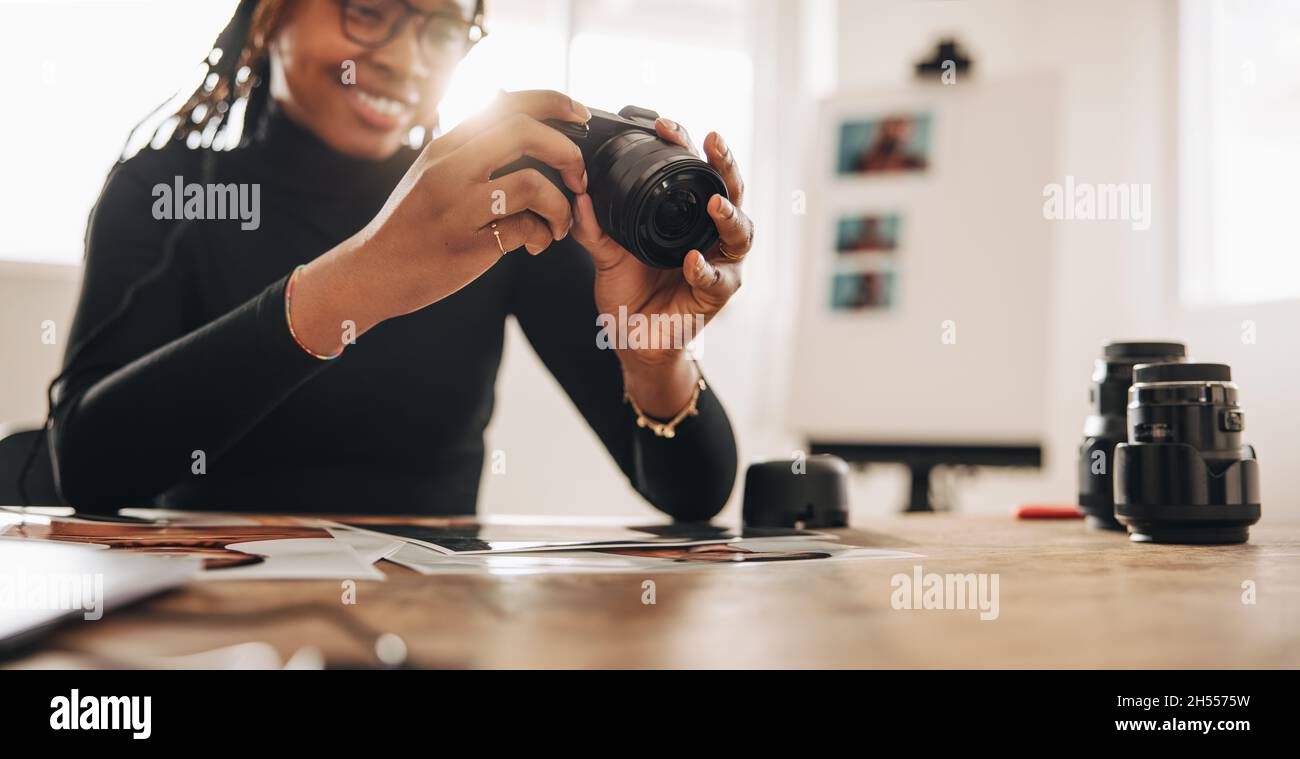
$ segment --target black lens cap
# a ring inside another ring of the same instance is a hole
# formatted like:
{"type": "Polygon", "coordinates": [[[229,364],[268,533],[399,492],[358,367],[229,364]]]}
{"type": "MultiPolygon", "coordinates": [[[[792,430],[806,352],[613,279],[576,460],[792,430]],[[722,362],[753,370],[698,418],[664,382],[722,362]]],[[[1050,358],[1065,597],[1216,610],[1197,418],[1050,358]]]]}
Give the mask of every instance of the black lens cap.
{"type": "Polygon", "coordinates": [[[1105,359],[1121,360],[1181,358],[1186,357],[1186,348],[1183,343],[1168,341],[1110,341],[1103,346],[1105,359]]]}
{"type": "Polygon", "coordinates": [[[1140,364],[1134,367],[1134,383],[1183,382],[1231,382],[1231,371],[1229,365],[1208,363],[1157,363],[1153,364],[1140,364]]]}

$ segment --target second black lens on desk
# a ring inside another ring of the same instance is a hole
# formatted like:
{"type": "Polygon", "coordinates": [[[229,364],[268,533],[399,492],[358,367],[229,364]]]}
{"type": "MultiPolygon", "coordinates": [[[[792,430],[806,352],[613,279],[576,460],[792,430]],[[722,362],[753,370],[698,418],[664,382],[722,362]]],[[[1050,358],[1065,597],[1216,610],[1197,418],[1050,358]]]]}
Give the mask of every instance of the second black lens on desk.
{"type": "Polygon", "coordinates": [[[1152,341],[1110,341],[1103,346],[1103,357],[1096,361],[1090,393],[1091,413],[1085,420],[1084,439],[1079,451],[1079,506],[1091,527],[1121,531],[1125,529],[1115,518],[1112,475],[1114,470],[1113,454],[1115,446],[1127,440],[1126,416],[1129,390],[1133,380],[1133,368],[1136,364],[1183,361],[1186,355],[1185,345],[1178,342],[1152,341]]]}

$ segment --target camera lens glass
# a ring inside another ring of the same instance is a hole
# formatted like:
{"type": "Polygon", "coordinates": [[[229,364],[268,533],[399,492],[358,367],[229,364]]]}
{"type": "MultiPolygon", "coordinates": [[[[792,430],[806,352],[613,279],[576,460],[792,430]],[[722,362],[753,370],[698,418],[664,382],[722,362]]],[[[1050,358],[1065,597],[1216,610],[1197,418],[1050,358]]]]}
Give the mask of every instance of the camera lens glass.
{"type": "Polygon", "coordinates": [[[1244,443],[1245,417],[1238,403],[1238,388],[1232,381],[1230,367],[1220,364],[1168,363],[1135,365],[1127,413],[1128,441],[1116,446],[1115,515],[1136,542],[1221,543],[1245,542],[1249,527],[1260,518],[1259,466],[1253,447],[1244,443]]]}
{"type": "Polygon", "coordinates": [[[664,193],[654,213],[654,227],[658,235],[666,239],[679,239],[698,224],[700,216],[700,204],[695,194],[688,188],[678,186],[664,193]]]}
{"type": "Polygon", "coordinates": [[[712,185],[702,182],[692,166],[683,166],[675,174],[661,180],[646,196],[644,203],[647,222],[642,224],[643,244],[645,250],[659,252],[656,256],[673,262],[673,268],[680,265],[680,257],[669,257],[669,252],[679,250],[681,258],[692,249],[705,250],[716,238],[716,228],[705,211],[709,198],[713,193],[712,185]]]}

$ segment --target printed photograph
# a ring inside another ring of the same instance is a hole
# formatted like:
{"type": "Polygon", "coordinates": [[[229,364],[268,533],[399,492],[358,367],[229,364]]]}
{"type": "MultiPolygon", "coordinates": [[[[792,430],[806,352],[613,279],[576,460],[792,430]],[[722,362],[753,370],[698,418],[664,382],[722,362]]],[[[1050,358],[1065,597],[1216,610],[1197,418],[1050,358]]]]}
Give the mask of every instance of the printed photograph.
{"type": "Polygon", "coordinates": [[[839,175],[859,175],[883,173],[920,172],[930,168],[931,136],[931,117],[927,114],[881,116],[877,118],[846,121],[840,126],[838,171],[839,175]]]}
{"type": "Polygon", "coordinates": [[[901,222],[899,214],[863,214],[842,216],[838,221],[836,229],[836,251],[844,256],[861,253],[892,253],[898,248],[901,222]]]}
{"type": "Polygon", "coordinates": [[[831,300],[831,311],[848,313],[855,312],[887,310],[894,306],[896,273],[888,270],[876,270],[857,272],[838,272],[832,275],[831,300]]]}

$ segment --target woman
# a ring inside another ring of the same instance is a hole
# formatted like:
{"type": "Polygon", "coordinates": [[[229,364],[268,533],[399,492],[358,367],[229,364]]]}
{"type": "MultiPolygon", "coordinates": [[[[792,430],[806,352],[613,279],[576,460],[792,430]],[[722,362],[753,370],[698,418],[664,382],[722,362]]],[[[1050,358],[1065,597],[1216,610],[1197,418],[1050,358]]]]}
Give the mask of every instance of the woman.
{"type": "MultiPolygon", "coordinates": [[[[636,489],[653,505],[680,520],[708,520],[722,507],[734,483],[737,450],[725,412],[682,349],[600,350],[595,339],[597,314],[716,315],[740,285],[740,259],[749,251],[753,225],[739,209],[743,182],[723,138],[710,133],[702,154],[724,176],[732,202],[715,195],[707,205],[723,246],[689,253],[681,270],[652,270],[634,259],[596,226],[580,153],[543,119],[586,120],[586,107],[554,92],[502,93],[489,111],[416,149],[404,144],[417,126],[436,132],[436,108],[455,67],[482,33],[482,0],[244,0],[209,56],[212,72],[176,115],[174,134],[161,127],[152,145],[112,170],[88,225],[85,279],[63,372],[54,384],[52,442],[60,491],[78,510],[101,511],[148,502],[171,508],[468,514],[474,512],[506,316],[510,314],[636,489]],[[164,188],[193,183],[258,191],[258,219],[177,220],[164,188]],[[556,188],[529,170],[490,180],[489,173],[525,153],[556,168],[578,200],[571,206],[556,188]],[[230,138],[244,108],[240,147],[218,151],[205,146],[230,138]]],[[[671,121],[657,122],[661,137],[690,148],[689,137],[671,121]]]]}

